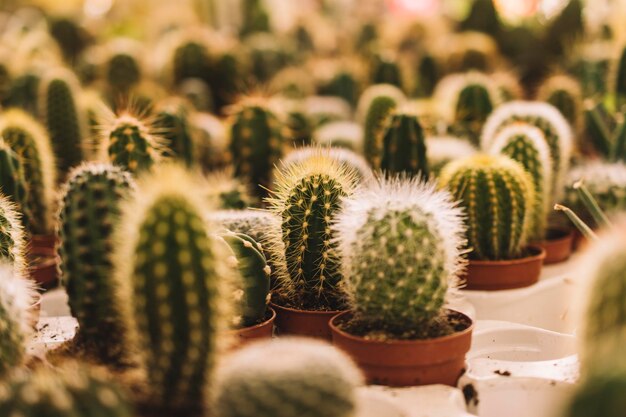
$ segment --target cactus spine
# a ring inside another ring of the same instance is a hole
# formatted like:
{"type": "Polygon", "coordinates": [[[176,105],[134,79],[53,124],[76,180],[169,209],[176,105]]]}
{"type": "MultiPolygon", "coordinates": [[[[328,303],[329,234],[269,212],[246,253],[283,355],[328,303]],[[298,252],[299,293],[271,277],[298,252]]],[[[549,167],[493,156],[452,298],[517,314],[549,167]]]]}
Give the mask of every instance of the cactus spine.
{"type": "Polygon", "coordinates": [[[419,174],[423,178],[428,179],[429,173],[424,135],[421,126],[417,117],[408,113],[398,112],[391,116],[388,122],[386,130],[383,137],[383,149],[380,167],[383,171],[389,174],[398,173],[405,173],[411,175],[415,175],[419,174]]]}
{"type": "Polygon", "coordinates": [[[535,199],[532,179],[520,164],[505,156],[477,155],[453,162],[446,166],[440,176],[440,187],[446,187],[465,209],[467,214],[466,218],[468,246],[471,250],[469,258],[480,260],[492,260],[513,259],[521,256],[526,242],[531,219],[530,215],[535,199]]]}
{"type": "Polygon", "coordinates": [[[372,84],[390,84],[402,89],[403,83],[401,69],[397,62],[388,56],[383,55],[379,55],[374,58],[372,66],[372,72],[371,76],[372,84]]]}
{"type": "Polygon", "coordinates": [[[440,316],[448,295],[456,287],[459,273],[463,268],[461,254],[465,245],[463,214],[446,191],[435,191],[435,184],[422,182],[419,178],[408,179],[396,178],[382,179],[345,200],[344,206],[334,226],[338,238],[346,289],[351,307],[357,318],[380,330],[396,335],[405,335],[428,325],[434,319],[440,316]]]}
{"type": "Polygon", "coordinates": [[[21,160],[1,138],[0,141],[0,192],[9,198],[17,205],[18,209],[22,215],[22,220],[27,229],[30,230],[30,225],[32,216],[29,204],[28,191],[24,173],[24,169],[21,160]]]}
{"type": "Polygon", "coordinates": [[[156,110],[155,129],[161,132],[163,137],[167,143],[167,147],[176,158],[181,160],[190,167],[195,162],[194,142],[188,120],[188,111],[183,102],[177,101],[171,101],[165,103],[156,110]]]}
{"type": "Polygon", "coordinates": [[[552,161],[550,157],[550,151],[542,132],[537,128],[523,123],[510,125],[502,130],[495,139],[490,150],[494,154],[503,154],[520,163],[532,177],[535,193],[535,205],[532,209],[532,221],[529,229],[528,240],[538,242],[545,239],[546,226],[548,214],[551,209],[552,161]]]}
{"type": "Polygon", "coordinates": [[[119,313],[116,283],[112,278],[113,267],[112,258],[113,247],[112,234],[118,219],[120,200],[128,195],[135,185],[129,174],[117,167],[101,164],[91,163],[78,166],[71,172],[62,192],[57,234],[60,243],[57,249],[60,259],[60,271],[61,279],[66,288],[72,313],[77,319],[80,327],[77,339],[80,346],[104,363],[119,363],[124,361],[128,346],[125,339],[127,325],[119,313]]]}
{"type": "Polygon", "coordinates": [[[336,250],[335,236],[330,227],[340,207],[340,199],[353,193],[357,180],[357,174],[347,166],[339,163],[330,157],[327,152],[321,151],[317,156],[285,168],[277,173],[273,194],[267,201],[271,210],[282,218],[282,232],[288,275],[283,280],[281,289],[287,292],[295,289],[295,294],[288,294],[293,302],[303,309],[319,308],[337,310],[343,307],[343,295],[340,288],[342,279],[339,259],[336,250]]]}
{"type": "Polygon", "coordinates": [[[4,195],[0,194],[0,259],[13,265],[17,275],[27,275],[27,267],[25,258],[26,246],[23,228],[19,211],[17,205],[4,195]]]}
{"type": "Polygon", "coordinates": [[[172,62],[173,80],[175,84],[180,84],[184,79],[194,78],[202,80],[209,84],[208,76],[211,70],[212,62],[208,48],[205,42],[196,40],[191,40],[183,39],[173,52],[172,62]]]}
{"type": "Polygon", "coordinates": [[[302,417],[349,417],[355,415],[356,405],[356,388],[363,383],[361,374],[351,360],[343,353],[329,345],[318,341],[300,338],[282,338],[278,341],[261,342],[245,348],[233,354],[219,370],[216,383],[215,410],[220,417],[258,417],[262,416],[285,417],[297,416],[302,417]],[[244,405],[242,398],[247,399],[244,405]]]}

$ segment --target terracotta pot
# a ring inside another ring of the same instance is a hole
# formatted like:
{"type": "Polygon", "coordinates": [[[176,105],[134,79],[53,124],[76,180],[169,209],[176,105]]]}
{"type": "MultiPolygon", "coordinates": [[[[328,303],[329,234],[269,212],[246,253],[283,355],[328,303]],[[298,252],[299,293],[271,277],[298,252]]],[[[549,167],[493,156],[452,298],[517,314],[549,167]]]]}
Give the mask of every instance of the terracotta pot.
{"type": "Polygon", "coordinates": [[[271,303],[272,308],[276,309],[276,324],[279,335],[293,335],[317,338],[330,341],[332,337],[328,321],[342,311],[311,311],[294,309],[271,303]]]}
{"type": "Polygon", "coordinates": [[[589,242],[587,238],[577,229],[574,230],[573,249],[575,251],[580,251],[584,250],[587,246],[589,242]]]}
{"type": "Polygon", "coordinates": [[[55,250],[41,246],[36,246],[32,245],[28,254],[29,268],[31,277],[41,288],[48,289],[55,286],[58,280],[58,257],[55,250]]]}
{"type": "Polygon", "coordinates": [[[271,317],[265,321],[259,324],[235,330],[232,332],[236,339],[233,348],[237,348],[260,339],[272,338],[274,324],[276,317],[276,313],[274,309],[270,307],[267,307],[271,314],[271,317]]]}
{"type": "Polygon", "coordinates": [[[47,235],[31,235],[31,248],[38,248],[54,250],[57,242],[57,238],[55,234],[51,234],[47,235]]]}
{"type": "Polygon", "coordinates": [[[394,340],[380,341],[370,340],[350,334],[338,328],[338,323],[350,319],[352,312],[341,313],[333,318],[330,323],[334,345],[349,354],[363,371],[369,384],[373,384],[393,386],[409,386],[439,384],[455,386],[457,381],[464,371],[465,365],[465,356],[471,346],[471,338],[474,325],[471,319],[463,314],[452,310],[448,310],[449,314],[456,314],[463,317],[470,324],[468,328],[448,336],[433,339],[421,340],[394,340]]]}
{"type": "Polygon", "coordinates": [[[553,227],[555,228],[548,228],[545,240],[539,244],[546,252],[546,256],[543,262],[546,265],[554,264],[566,261],[571,257],[574,238],[574,234],[571,229],[561,228],[553,227]]]}
{"type": "Polygon", "coordinates": [[[486,291],[513,289],[526,287],[534,284],[538,282],[545,256],[545,250],[537,246],[528,246],[527,249],[532,255],[523,258],[510,260],[492,261],[482,261],[470,260],[467,269],[466,274],[463,278],[467,281],[464,289],[471,290],[488,290],[486,291]]]}

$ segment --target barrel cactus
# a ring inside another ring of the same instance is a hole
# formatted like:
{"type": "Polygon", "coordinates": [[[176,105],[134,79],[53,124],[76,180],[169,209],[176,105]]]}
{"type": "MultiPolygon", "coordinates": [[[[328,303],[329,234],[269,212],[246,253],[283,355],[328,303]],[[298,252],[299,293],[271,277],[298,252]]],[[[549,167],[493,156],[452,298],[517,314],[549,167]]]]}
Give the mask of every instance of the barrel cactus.
{"type": "Polygon", "coordinates": [[[383,53],[375,56],[371,65],[371,84],[390,84],[402,89],[403,85],[403,77],[401,68],[395,57],[394,57],[387,53],[383,53]]]}
{"type": "Polygon", "coordinates": [[[85,163],[72,170],[62,192],[57,234],[59,242],[57,249],[60,260],[60,277],[65,286],[72,315],[78,320],[79,326],[78,336],[73,340],[92,357],[103,363],[122,363],[127,360],[128,348],[126,341],[127,324],[119,313],[120,309],[117,284],[112,278],[113,270],[113,230],[118,221],[121,199],[129,195],[134,186],[134,182],[129,174],[118,167],[106,164],[92,163],[85,163]]]}
{"type": "Polygon", "coordinates": [[[319,417],[350,417],[355,415],[357,401],[356,390],[363,382],[363,377],[353,363],[345,354],[329,345],[319,341],[299,338],[282,338],[278,341],[264,341],[246,347],[230,356],[220,368],[217,374],[216,383],[217,392],[214,398],[214,409],[220,417],[319,417]]]}
{"type": "Polygon", "coordinates": [[[204,399],[208,391],[217,345],[217,333],[230,319],[225,310],[228,289],[223,288],[236,279],[236,272],[228,263],[228,256],[223,247],[210,233],[210,228],[203,218],[207,210],[198,190],[201,184],[183,169],[178,166],[166,164],[152,173],[141,178],[132,199],[122,206],[122,220],[117,234],[114,262],[117,279],[130,293],[132,315],[135,323],[133,335],[140,347],[141,361],[147,374],[147,395],[142,404],[148,414],[155,412],[164,415],[201,415],[205,406],[204,399]]]}
{"type": "Polygon", "coordinates": [[[538,242],[545,239],[548,214],[552,208],[552,193],[551,189],[552,163],[550,156],[550,151],[542,131],[535,127],[524,123],[510,125],[500,131],[493,142],[489,151],[494,154],[503,154],[520,163],[532,177],[535,193],[535,204],[532,209],[531,224],[528,235],[528,240],[538,242]]]}
{"type": "Polygon", "coordinates": [[[196,158],[192,134],[192,130],[188,120],[189,110],[183,101],[170,99],[165,102],[160,104],[155,110],[155,116],[154,129],[160,132],[168,149],[173,156],[190,166],[195,162],[196,158]]]}
{"type": "Polygon", "coordinates": [[[413,114],[403,111],[398,111],[391,115],[387,123],[383,134],[381,162],[378,168],[389,174],[400,173],[404,173],[410,175],[421,175],[421,177],[427,179],[429,175],[426,147],[423,130],[417,117],[413,114]]]}
{"type": "Polygon", "coordinates": [[[198,36],[193,39],[189,36],[184,35],[179,41],[173,49],[170,65],[171,65],[172,77],[174,84],[180,84],[183,80],[192,78],[202,80],[209,84],[209,75],[211,71],[212,61],[208,44],[204,36],[198,36]]]}
{"type": "Polygon", "coordinates": [[[388,84],[375,84],[365,89],[358,100],[356,118],[359,123],[364,124],[366,123],[367,117],[374,100],[378,97],[385,96],[383,97],[388,97],[398,105],[403,104],[406,100],[406,96],[398,87],[388,84]]]}
{"type": "Polygon", "coordinates": [[[452,161],[470,156],[477,153],[477,149],[466,140],[458,137],[443,135],[445,136],[432,136],[426,138],[426,142],[427,158],[430,172],[434,175],[437,176],[445,165],[452,161]]]}
{"type": "MultiPolygon", "coordinates": [[[[352,194],[355,189],[358,179],[357,173],[349,167],[336,161],[325,150],[320,150],[317,156],[309,158],[301,163],[293,164],[277,172],[275,186],[271,195],[267,200],[270,210],[282,218],[282,236],[284,243],[284,256],[287,262],[288,275],[282,278],[281,289],[292,304],[303,309],[317,309],[338,310],[344,306],[344,298],[341,289],[342,278],[339,259],[336,249],[335,235],[330,228],[339,210],[341,198],[352,194]]],[[[283,250],[282,246],[270,247],[271,250],[283,250]]]]}
{"type": "Polygon", "coordinates": [[[466,211],[467,216],[466,220],[469,257],[476,260],[499,260],[521,258],[528,236],[528,232],[531,222],[531,215],[535,197],[532,179],[520,164],[505,156],[478,154],[452,163],[444,168],[439,179],[439,186],[447,188],[466,211]]]}
{"type": "MultiPolygon", "coordinates": [[[[368,164],[363,157],[350,150],[341,148],[328,148],[328,155],[338,162],[346,165],[353,169],[358,174],[359,182],[365,183],[373,179],[374,175],[368,164]]],[[[320,149],[315,147],[304,147],[290,152],[282,161],[283,166],[287,167],[293,164],[301,163],[309,158],[313,158],[319,155],[320,149]]]]}
{"type": "Polygon", "coordinates": [[[546,102],[557,108],[569,123],[575,130],[579,130],[581,126],[581,116],[583,109],[583,94],[579,82],[575,79],[566,75],[554,75],[545,80],[540,87],[537,93],[537,100],[546,102]]]}
{"type": "Polygon", "coordinates": [[[121,97],[127,97],[134,87],[140,83],[142,76],[142,66],[139,58],[140,46],[130,39],[119,38],[112,41],[108,46],[107,56],[103,68],[104,78],[108,85],[113,100],[117,100],[121,97]]]}

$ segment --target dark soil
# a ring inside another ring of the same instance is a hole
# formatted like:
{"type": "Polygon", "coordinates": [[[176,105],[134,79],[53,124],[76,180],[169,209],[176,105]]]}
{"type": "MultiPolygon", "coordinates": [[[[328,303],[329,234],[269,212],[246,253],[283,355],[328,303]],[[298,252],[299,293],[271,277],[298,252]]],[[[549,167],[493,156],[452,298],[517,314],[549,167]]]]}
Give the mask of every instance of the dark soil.
{"type": "Polygon", "coordinates": [[[289,298],[277,292],[273,292],[271,299],[272,303],[284,307],[301,310],[310,311],[343,311],[348,309],[347,305],[344,300],[340,300],[334,299],[335,300],[321,299],[312,299],[308,300],[302,299],[297,300],[289,298]]]}

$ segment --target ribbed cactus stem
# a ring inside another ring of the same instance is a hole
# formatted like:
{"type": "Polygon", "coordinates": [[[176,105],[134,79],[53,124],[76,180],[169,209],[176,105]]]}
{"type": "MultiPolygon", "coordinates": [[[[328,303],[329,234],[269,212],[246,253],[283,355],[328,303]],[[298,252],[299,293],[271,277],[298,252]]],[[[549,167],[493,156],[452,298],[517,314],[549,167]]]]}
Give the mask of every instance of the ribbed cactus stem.
{"type": "Polygon", "coordinates": [[[380,169],[389,174],[402,173],[413,175],[419,175],[423,178],[428,179],[429,173],[424,134],[421,126],[417,117],[411,114],[400,112],[392,115],[388,122],[386,129],[383,135],[383,145],[380,169]]]}
{"type": "Polygon", "coordinates": [[[194,78],[198,78],[208,83],[208,79],[211,69],[211,57],[207,46],[204,42],[185,39],[176,47],[173,53],[172,62],[173,80],[177,85],[185,79],[194,78]]]}
{"type": "Polygon", "coordinates": [[[578,191],[581,200],[596,222],[600,227],[611,227],[612,225],[605,213],[601,209],[596,200],[585,185],[583,180],[580,180],[573,184],[573,188],[578,191]]]}
{"type": "Polygon", "coordinates": [[[584,237],[590,240],[598,240],[598,237],[594,231],[575,213],[569,208],[565,206],[558,204],[554,204],[554,210],[564,212],[570,220],[578,229],[582,233],[584,237]]]}
{"type": "Polygon", "coordinates": [[[162,104],[156,111],[155,129],[160,131],[169,149],[175,158],[179,159],[189,166],[193,165],[195,161],[195,148],[188,120],[188,111],[183,102],[175,101],[171,101],[162,104]]]}
{"type": "Polygon", "coordinates": [[[385,124],[390,115],[396,107],[397,103],[393,98],[386,96],[379,96],[372,101],[366,115],[364,133],[364,153],[367,160],[372,167],[378,167],[380,163],[383,145],[382,140],[385,124]]]}

